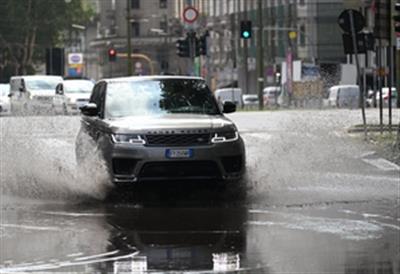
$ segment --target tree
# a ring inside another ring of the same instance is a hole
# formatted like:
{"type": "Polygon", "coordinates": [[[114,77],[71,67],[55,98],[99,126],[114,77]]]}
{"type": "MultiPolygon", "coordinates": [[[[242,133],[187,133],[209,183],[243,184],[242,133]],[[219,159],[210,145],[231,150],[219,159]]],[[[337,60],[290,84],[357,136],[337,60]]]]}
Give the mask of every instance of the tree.
{"type": "Polygon", "coordinates": [[[68,1],[62,0],[0,0],[0,80],[7,81],[11,75],[33,73],[35,63],[44,62],[44,49],[50,47],[61,44],[61,34],[70,28],[73,23],[78,24],[87,24],[93,15],[91,8],[83,5],[81,0],[72,0],[68,1]]]}

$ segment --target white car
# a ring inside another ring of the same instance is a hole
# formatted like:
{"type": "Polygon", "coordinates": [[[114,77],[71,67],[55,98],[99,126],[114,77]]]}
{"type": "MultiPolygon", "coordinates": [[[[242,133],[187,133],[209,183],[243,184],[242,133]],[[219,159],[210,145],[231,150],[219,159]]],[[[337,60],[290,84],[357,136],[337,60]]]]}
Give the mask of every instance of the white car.
{"type": "Polygon", "coordinates": [[[263,90],[263,95],[264,105],[267,106],[271,106],[278,105],[278,98],[281,92],[281,88],[278,86],[272,86],[268,87],[265,87],[263,90]]]}
{"type": "Polygon", "coordinates": [[[338,85],[336,86],[332,86],[329,90],[328,106],[333,107],[343,108],[344,107],[354,108],[358,108],[359,104],[360,93],[359,86],[357,85],[338,85]]]}
{"type": "Polygon", "coordinates": [[[94,84],[91,80],[84,80],[78,79],[76,80],[65,80],[61,83],[56,86],[56,92],[53,103],[54,110],[56,113],[67,114],[74,114],[79,112],[79,108],[87,104],[89,100],[94,84]]]}
{"type": "MultiPolygon", "coordinates": [[[[388,107],[389,105],[389,87],[382,87],[382,93],[383,107],[388,107]]],[[[391,92],[391,105],[392,107],[396,107],[397,105],[397,99],[398,95],[397,91],[395,87],[392,87],[391,92]]],[[[376,101],[379,108],[380,93],[378,92],[380,91],[376,92],[376,101]]]]}
{"type": "Polygon", "coordinates": [[[243,96],[242,94],[242,99],[244,107],[257,107],[259,105],[259,101],[258,96],[257,94],[244,94],[243,96]]]}
{"type": "Polygon", "coordinates": [[[10,98],[11,112],[14,114],[27,114],[48,113],[52,113],[52,108],[54,96],[54,91],[57,85],[63,81],[62,76],[36,75],[29,76],[14,76],[10,78],[10,98]]]}
{"type": "Polygon", "coordinates": [[[242,99],[242,90],[239,88],[223,88],[215,90],[214,95],[217,100],[217,101],[221,106],[224,102],[229,101],[235,103],[235,104],[238,108],[242,107],[243,104],[242,99]]]}
{"type": "Polygon", "coordinates": [[[9,98],[10,86],[9,84],[0,84],[0,114],[6,114],[10,113],[10,102],[9,98]]]}

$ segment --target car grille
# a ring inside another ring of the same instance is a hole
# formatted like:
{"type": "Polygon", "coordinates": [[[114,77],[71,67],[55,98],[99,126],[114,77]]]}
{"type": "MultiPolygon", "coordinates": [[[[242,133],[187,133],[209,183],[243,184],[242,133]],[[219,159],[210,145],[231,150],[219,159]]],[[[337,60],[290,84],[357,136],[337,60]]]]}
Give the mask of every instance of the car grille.
{"type": "Polygon", "coordinates": [[[145,135],[146,140],[146,144],[150,146],[191,146],[204,145],[209,144],[210,140],[210,133],[205,133],[203,134],[157,134],[145,135]]]}
{"type": "Polygon", "coordinates": [[[139,178],[183,178],[187,177],[210,178],[215,178],[220,177],[220,173],[216,163],[212,161],[176,161],[172,162],[155,162],[147,163],[142,167],[139,178]]]}
{"type": "Polygon", "coordinates": [[[88,99],[77,99],[76,102],[81,102],[85,103],[89,101],[88,99]]]}
{"type": "Polygon", "coordinates": [[[36,100],[43,102],[50,102],[54,99],[53,98],[52,96],[34,96],[33,98],[36,100]]]}

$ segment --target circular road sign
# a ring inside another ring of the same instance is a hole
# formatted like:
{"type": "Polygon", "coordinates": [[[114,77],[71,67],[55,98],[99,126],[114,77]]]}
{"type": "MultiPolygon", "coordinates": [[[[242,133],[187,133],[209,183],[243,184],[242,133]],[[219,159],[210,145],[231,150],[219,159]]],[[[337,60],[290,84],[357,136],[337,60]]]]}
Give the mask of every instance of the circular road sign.
{"type": "Polygon", "coordinates": [[[351,9],[346,9],[339,15],[338,19],[338,23],[342,30],[348,33],[351,33],[351,31],[350,16],[353,15],[353,20],[354,24],[355,32],[360,32],[365,26],[365,21],[364,17],[359,11],[351,9]]]}
{"type": "Polygon", "coordinates": [[[198,16],[198,11],[193,7],[188,7],[184,9],[183,14],[183,18],[185,22],[189,23],[193,23],[197,20],[198,16]]]}

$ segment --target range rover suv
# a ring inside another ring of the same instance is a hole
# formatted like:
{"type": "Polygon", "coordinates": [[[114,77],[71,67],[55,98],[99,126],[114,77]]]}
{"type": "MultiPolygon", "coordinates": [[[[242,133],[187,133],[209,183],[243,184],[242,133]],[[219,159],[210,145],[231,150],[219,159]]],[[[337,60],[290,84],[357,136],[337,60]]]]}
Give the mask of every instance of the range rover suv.
{"type": "Polygon", "coordinates": [[[234,123],[222,114],[236,111],[235,103],[227,102],[220,106],[202,78],[181,76],[138,76],[132,77],[101,80],[94,87],[88,104],[81,108],[82,115],[81,126],[76,142],[76,155],[78,164],[86,161],[89,156],[88,149],[94,149],[100,151],[108,169],[112,181],[117,184],[131,183],[141,181],[180,180],[213,180],[221,182],[236,181],[243,177],[245,166],[245,150],[244,143],[234,123]],[[87,148],[88,144],[92,144],[94,148],[87,148]]]}

